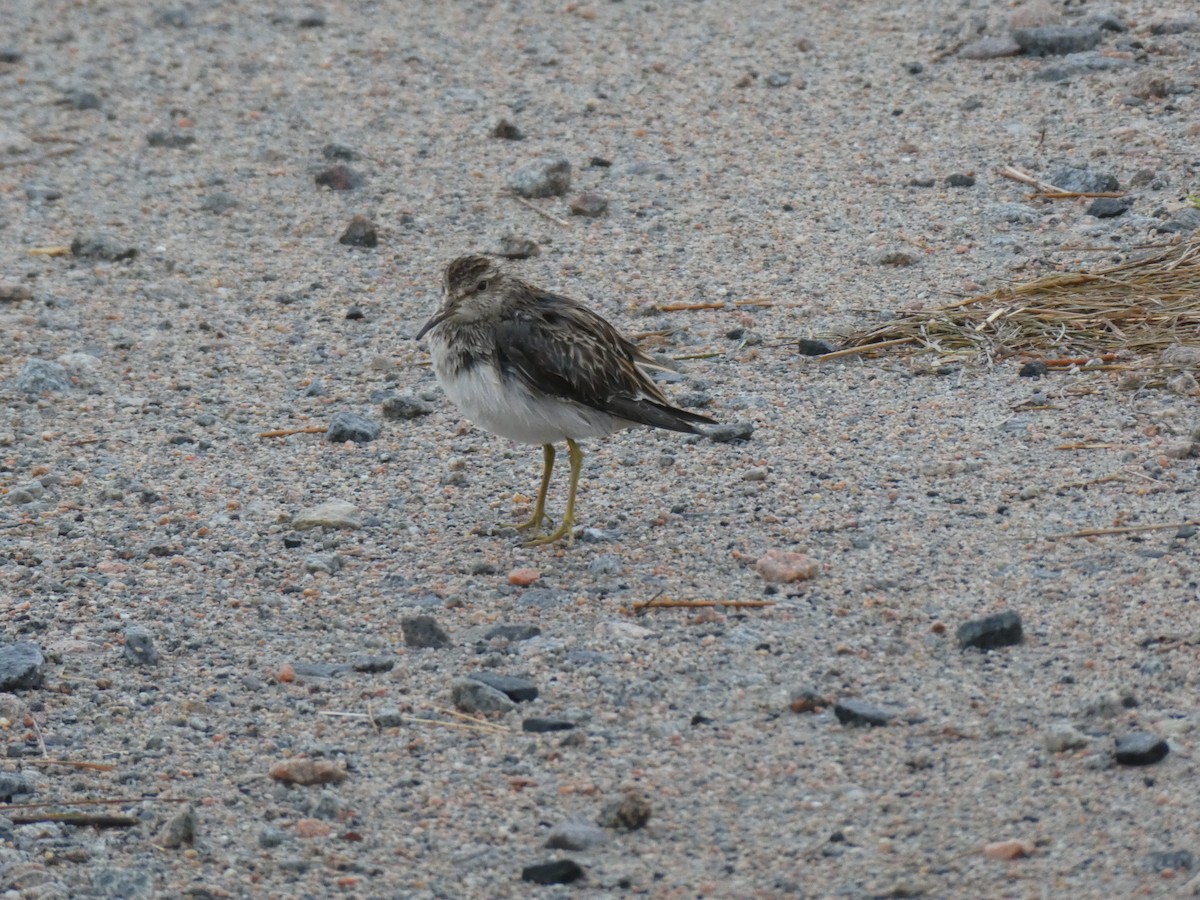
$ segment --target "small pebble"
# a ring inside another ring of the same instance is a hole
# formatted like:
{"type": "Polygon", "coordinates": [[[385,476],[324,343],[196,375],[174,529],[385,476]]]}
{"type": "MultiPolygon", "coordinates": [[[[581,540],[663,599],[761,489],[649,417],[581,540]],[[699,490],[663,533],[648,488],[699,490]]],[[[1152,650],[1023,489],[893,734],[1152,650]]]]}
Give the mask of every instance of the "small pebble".
{"type": "Polygon", "coordinates": [[[326,759],[311,759],[298,757],[275,763],[269,770],[269,776],[276,781],[301,785],[334,784],[344,781],[347,776],[346,766],[342,762],[326,759]]]}
{"type": "Polygon", "coordinates": [[[0,647],[0,691],[12,691],[36,688],[43,683],[45,659],[38,645],[27,640],[0,647]]]}
{"type": "Polygon", "coordinates": [[[1030,842],[1019,840],[1008,840],[988,843],[983,850],[984,855],[987,859],[1001,861],[1009,861],[1034,855],[1035,846],[1030,842]]]}
{"type": "Polygon", "coordinates": [[[382,426],[365,416],[340,410],[331,417],[325,438],[330,442],[335,443],[353,442],[358,443],[368,443],[377,439],[382,434],[382,426]]]}
{"type": "Polygon", "coordinates": [[[567,720],[536,717],[532,717],[522,720],[522,731],[529,733],[547,733],[572,730],[576,727],[575,723],[567,720]]]}
{"type": "Polygon", "coordinates": [[[301,531],[319,527],[357,529],[363,528],[362,518],[355,506],[347,502],[335,499],[304,510],[293,518],[291,525],[294,530],[301,531]]]}
{"type": "Polygon", "coordinates": [[[401,618],[401,628],[406,645],[413,648],[440,649],[451,646],[452,642],[448,634],[432,616],[423,615],[401,618]]]}
{"type": "Polygon", "coordinates": [[[339,239],[339,243],[348,246],[375,248],[378,244],[378,232],[375,223],[363,215],[355,215],[350,221],[339,239]]]}
{"type": "Polygon", "coordinates": [[[844,725],[880,727],[887,726],[894,717],[893,713],[863,701],[852,699],[836,702],[833,708],[834,713],[839,722],[844,725]]]}
{"type": "Polygon", "coordinates": [[[564,859],[523,867],[521,876],[523,881],[541,885],[568,884],[582,878],[584,874],[582,868],[572,860],[564,859]]]}
{"type": "Polygon", "coordinates": [[[570,201],[569,208],[573,215],[591,218],[599,217],[608,210],[609,200],[598,193],[587,192],[578,195],[570,201]]]}
{"type": "Polygon", "coordinates": [[[412,395],[400,395],[384,400],[381,407],[381,413],[385,419],[394,420],[410,420],[429,415],[435,410],[433,404],[412,395]]]}
{"type": "Polygon", "coordinates": [[[628,792],[621,797],[607,802],[598,813],[597,824],[604,828],[632,831],[640,829],[646,825],[652,814],[652,808],[648,800],[642,795],[636,792],[628,792]]]}
{"type": "Polygon", "coordinates": [[[774,549],[768,551],[755,562],[754,569],[767,582],[786,583],[813,579],[819,571],[819,564],[801,552],[774,549]]]}
{"type": "Polygon", "coordinates": [[[124,636],[124,655],[127,661],[135,665],[143,666],[156,665],[159,660],[159,655],[157,650],[154,646],[152,634],[143,626],[132,624],[125,629],[124,636]]]}
{"type": "Polygon", "coordinates": [[[1043,742],[1048,751],[1054,753],[1060,753],[1087,747],[1092,742],[1088,736],[1080,732],[1072,724],[1063,722],[1051,724],[1044,735],[1043,742]]]}
{"type": "Polygon", "coordinates": [[[565,157],[543,157],[519,169],[510,176],[509,187],[519,196],[529,199],[565,195],[570,188],[571,180],[571,164],[565,157]]]}
{"type": "Polygon", "coordinates": [[[1023,634],[1021,618],[1017,612],[1009,610],[1000,613],[969,621],[959,626],[956,632],[960,647],[987,650],[1018,644],[1023,641],[1023,634]]]}
{"type": "Polygon", "coordinates": [[[321,187],[327,187],[334,191],[347,191],[356,189],[362,186],[364,182],[363,176],[344,164],[339,163],[324,169],[315,176],[315,183],[321,187]]]}
{"type": "Polygon", "coordinates": [[[1043,26],[1013,29],[1012,38],[1025,54],[1038,57],[1073,54],[1093,49],[1101,43],[1103,35],[1099,28],[1092,26],[1070,26],[1049,25],[1043,26]]]}
{"type": "Polygon", "coordinates": [[[540,252],[539,244],[532,239],[515,235],[507,234],[500,239],[497,255],[509,259],[526,259],[538,256],[540,252]]]}
{"type": "Polygon", "coordinates": [[[817,712],[829,706],[829,701],[813,687],[801,687],[793,689],[789,692],[789,708],[793,713],[817,712]]]}
{"type": "Polygon", "coordinates": [[[541,575],[540,571],[529,567],[519,567],[508,572],[507,580],[509,584],[519,586],[527,586],[533,583],[539,579],[541,575]]]}
{"type": "Polygon", "coordinates": [[[492,128],[490,132],[491,136],[498,139],[517,141],[524,139],[525,135],[514,123],[507,119],[501,117],[492,128]]]}
{"type": "Polygon", "coordinates": [[[1165,739],[1146,732],[1135,732],[1117,737],[1115,741],[1114,758],[1118,764],[1129,766],[1145,766],[1157,763],[1164,759],[1169,753],[1169,746],[1165,739]]]}
{"type": "Polygon", "coordinates": [[[514,702],[530,702],[536,699],[539,693],[536,684],[528,679],[515,676],[510,676],[488,671],[479,671],[471,673],[468,677],[473,680],[484,684],[502,693],[514,702]]]}
{"type": "Polygon", "coordinates": [[[469,714],[480,713],[505,713],[515,708],[515,703],[501,691],[474,679],[464,679],[453,683],[451,690],[451,697],[454,704],[458,709],[469,714]]]}

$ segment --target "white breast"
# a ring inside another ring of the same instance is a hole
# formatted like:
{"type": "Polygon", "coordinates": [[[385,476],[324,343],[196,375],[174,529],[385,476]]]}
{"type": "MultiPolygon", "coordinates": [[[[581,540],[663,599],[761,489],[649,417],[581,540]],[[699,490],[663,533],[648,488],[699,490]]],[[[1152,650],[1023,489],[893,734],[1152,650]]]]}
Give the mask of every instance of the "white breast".
{"type": "Polygon", "coordinates": [[[484,362],[458,372],[451,372],[446,364],[445,344],[435,337],[429,344],[437,376],[446,394],[463,415],[477,426],[515,441],[530,444],[559,443],[567,438],[580,439],[605,436],[631,423],[582,405],[544,395],[534,395],[516,378],[503,380],[493,364],[484,362]]]}

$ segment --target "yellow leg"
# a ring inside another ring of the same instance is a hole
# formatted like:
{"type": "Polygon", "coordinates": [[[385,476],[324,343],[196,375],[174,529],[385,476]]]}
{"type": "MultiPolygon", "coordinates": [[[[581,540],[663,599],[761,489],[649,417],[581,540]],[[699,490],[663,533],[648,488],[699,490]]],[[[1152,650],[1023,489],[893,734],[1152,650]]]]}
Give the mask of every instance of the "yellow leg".
{"type": "Polygon", "coordinates": [[[573,529],[574,523],[574,511],[577,487],[581,471],[583,455],[578,445],[572,439],[567,439],[570,468],[570,482],[566,510],[563,520],[558,529],[551,534],[535,538],[527,542],[524,546],[538,546],[555,542],[565,537],[569,545],[573,545],[574,535],[573,529]]]}
{"type": "Polygon", "coordinates": [[[552,444],[543,444],[544,465],[540,488],[536,500],[533,515],[529,520],[519,523],[515,523],[511,526],[519,530],[534,529],[535,533],[539,533],[541,524],[546,517],[545,510],[545,501],[555,459],[555,450],[552,444]]]}

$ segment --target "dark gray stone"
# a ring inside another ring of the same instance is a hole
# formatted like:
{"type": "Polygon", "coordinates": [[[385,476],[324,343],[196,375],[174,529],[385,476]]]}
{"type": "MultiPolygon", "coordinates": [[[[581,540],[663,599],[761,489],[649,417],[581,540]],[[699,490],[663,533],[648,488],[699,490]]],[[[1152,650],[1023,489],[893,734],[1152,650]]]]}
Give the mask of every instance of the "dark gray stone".
{"type": "Polygon", "coordinates": [[[493,127],[490,132],[492,137],[505,140],[523,140],[525,136],[516,124],[505,118],[501,118],[493,127]]]}
{"type": "Polygon", "coordinates": [[[1023,52],[1029,55],[1041,57],[1055,55],[1065,55],[1090,50],[1099,45],[1104,35],[1097,26],[1038,26],[1034,27],[1015,29],[1012,33],[1013,39],[1023,52]]]}
{"type": "Polygon", "coordinates": [[[1124,214],[1130,207],[1130,200],[1126,198],[1095,198],[1086,210],[1087,214],[1097,218],[1112,218],[1124,214]]]}
{"type": "Polygon", "coordinates": [[[220,214],[238,206],[240,201],[231,193],[224,191],[218,191],[205,197],[201,204],[201,210],[216,214],[220,214]]]}
{"type": "Polygon", "coordinates": [[[150,871],[144,868],[132,869],[114,867],[94,868],[91,873],[91,896],[115,900],[135,900],[139,898],[152,896],[154,885],[150,871]]]}
{"type": "Polygon", "coordinates": [[[749,441],[754,431],[752,423],[725,423],[712,426],[704,426],[703,434],[713,441],[723,443],[749,441]]]}
{"type": "Polygon", "coordinates": [[[564,157],[544,157],[524,166],[513,173],[509,180],[509,187],[518,195],[525,198],[537,198],[564,195],[570,189],[571,179],[571,163],[564,157]]]}
{"type": "Polygon", "coordinates": [[[73,89],[66,94],[65,100],[68,105],[77,110],[97,110],[101,108],[101,100],[94,92],[84,89],[73,89]]]}
{"type": "Polygon", "coordinates": [[[155,148],[176,149],[182,149],[195,144],[197,139],[193,134],[178,132],[171,132],[163,130],[156,130],[147,134],[147,141],[148,145],[155,148]]]}
{"type": "Polygon", "coordinates": [[[154,840],[155,845],[163,848],[172,849],[194,845],[199,826],[199,820],[195,808],[189,804],[166,822],[154,840]]]}
{"type": "Polygon", "coordinates": [[[1166,740],[1153,734],[1145,732],[1135,732],[1117,737],[1115,741],[1114,758],[1118,764],[1129,766],[1144,766],[1158,763],[1168,755],[1169,747],[1166,740]]]}
{"type": "Polygon", "coordinates": [[[363,215],[355,215],[351,220],[343,233],[339,238],[339,243],[349,246],[372,248],[378,246],[378,232],[375,223],[363,215]]]}
{"type": "Polygon", "coordinates": [[[412,395],[401,395],[387,398],[382,403],[381,411],[384,418],[391,420],[410,420],[431,414],[434,410],[433,404],[412,395]]]}
{"type": "Polygon", "coordinates": [[[38,646],[31,642],[24,641],[0,647],[0,691],[11,691],[36,688],[41,685],[44,675],[44,657],[38,646]]]}
{"type": "Polygon", "coordinates": [[[415,648],[441,649],[451,645],[451,640],[449,636],[432,616],[422,615],[403,618],[401,624],[402,631],[406,645],[415,648]]]}
{"type": "Polygon", "coordinates": [[[976,179],[974,175],[966,173],[954,173],[946,177],[945,183],[948,187],[963,188],[973,187],[976,183],[976,179]]]}
{"type": "Polygon", "coordinates": [[[66,368],[58,363],[40,359],[29,359],[8,385],[16,392],[28,394],[61,393],[71,389],[72,383],[66,368]]]}
{"type": "Polygon", "coordinates": [[[1195,857],[1191,851],[1184,849],[1155,852],[1147,855],[1143,862],[1143,867],[1148,871],[1156,873],[1164,870],[1185,871],[1191,870],[1194,864],[1195,857]]]}
{"type": "Polygon", "coordinates": [[[51,185],[40,183],[31,182],[24,185],[24,191],[27,199],[31,201],[44,202],[51,202],[62,198],[63,194],[61,190],[51,185]]]}
{"type": "Polygon", "coordinates": [[[502,692],[474,679],[467,679],[456,682],[452,687],[451,692],[452,699],[456,707],[467,713],[478,713],[507,712],[515,708],[515,704],[502,692]]]}
{"type": "Polygon", "coordinates": [[[504,675],[488,671],[472,672],[468,677],[504,693],[511,700],[515,702],[530,702],[538,697],[538,688],[534,682],[525,678],[504,675]]]}
{"type": "Polygon", "coordinates": [[[24,775],[10,772],[0,772],[0,802],[10,803],[15,795],[35,794],[35,787],[24,775]]]}
{"type": "Polygon", "coordinates": [[[541,630],[538,626],[530,624],[499,624],[488,630],[483,636],[484,640],[503,639],[513,642],[528,640],[541,634],[541,630]]]}
{"type": "Polygon", "coordinates": [[[1054,186],[1068,192],[1089,193],[1096,193],[1117,191],[1119,187],[1118,179],[1110,173],[1104,172],[1097,172],[1086,168],[1073,166],[1067,166],[1054,171],[1049,180],[1054,186]]]}
{"type": "Polygon", "coordinates": [[[326,160],[333,161],[353,161],[359,158],[358,152],[348,146],[335,142],[331,142],[323,146],[322,151],[322,155],[326,160]]]}
{"type": "Polygon", "coordinates": [[[1023,635],[1021,616],[1015,611],[1007,610],[1000,613],[969,621],[959,626],[956,633],[961,648],[993,649],[1022,643],[1023,635]]]}
{"type": "Polygon", "coordinates": [[[547,733],[572,730],[576,727],[575,723],[568,720],[536,717],[530,717],[522,721],[522,731],[529,733],[547,733]]]}
{"type": "Polygon", "coordinates": [[[130,624],[124,631],[124,656],[126,660],[135,665],[144,666],[156,665],[159,660],[159,654],[153,643],[153,637],[150,631],[144,627],[136,624],[130,624]]]}
{"type": "Polygon", "coordinates": [[[120,261],[132,259],[137,255],[137,249],[125,245],[112,236],[104,233],[98,233],[90,235],[81,235],[74,238],[71,244],[71,251],[74,256],[83,258],[98,259],[102,261],[120,261]]]}
{"type": "Polygon", "coordinates": [[[795,344],[797,352],[801,355],[806,356],[819,356],[827,353],[832,352],[836,349],[830,342],[818,339],[799,339],[795,344]]]}
{"type": "Polygon", "coordinates": [[[863,701],[852,699],[837,702],[834,706],[833,710],[838,721],[844,725],[879,727],[887,726],[893,718],[893,713],[863,701]]]}
{"type": "Polygon", "coordinates": [[[508,234],[501,237],[497,254],[503,258],[514,259],[525,259],[539,256],[540,248],[536,241],[529,238],[508,234]]]}
{"type": "Polygon", "coordinates": [[[1154,23],[1150,27],[1151,33],[1155,35],[1170,35],[1181,34],[1193,31],[1200,30],[1200,16],[1195,13],[1189,13],[1177,18],[1154,23]]]}
{"type": "Polygon", "coordinates": [[[389,656],[364,655],[354,659],[351,664],[354,671],[367,674],[375,674],[387,672],[394,668],[396,658],[389,656]]]}
{"type": "Polygon", "coordinates": [[[609,201],[603,196],[594,192],[585,192],[572,199],[569,205],[570,212],[574,215],[590,218],[595,218],[603,215],[608,209],[609,201]]]}
{"type": "Polygon", "coordinates": [[[630,792],[617,799],[611,800],[603,806],[597,816],[597,824],[605,828],[633,831],[644,827],[652,816],[652,808],[650,802],[643,796],[634,792],[630,792]]]}
{"type": "Polygon", "coordinates": [[[340,676],[353,670],[350,665],[342,663],[294,663],[293,668],[294,673],[297,677],[318,678],[331,678],[340,676]]]}
{"type": "Polygon", "coordinates": [[[376,440],[382,432],[382,426],[367,417],[344,411],[333,414],[329,423],[326,437],[329,442],[340,443],[348,441],[359,443],[366,443],[376,440]]]}
{"type": "Polygon", "coordinates": [[[582,868],[576,863],[568,858],[544,863],[527,866],[522,869],[522,881],[543,885],[568,884],[582,878],[584,874],[582,868]]]}
{"type": "Polygon", "coordinates": [[[1157,231],[1161,233],[1174,233],[1187,234],[1200,229],[1200,208],[1189,206],[1178,209],[1173,213],[1168,221],[1158,226],[1157,231]]]}
{"type": "Polygon", "coordinates": [[[318,186],[327,187],[335,191],[347,191],[359,188],[364,182],[363,176],[346,165],[340,163],[329,167],[315,175],[315,182],[318,186]]]}

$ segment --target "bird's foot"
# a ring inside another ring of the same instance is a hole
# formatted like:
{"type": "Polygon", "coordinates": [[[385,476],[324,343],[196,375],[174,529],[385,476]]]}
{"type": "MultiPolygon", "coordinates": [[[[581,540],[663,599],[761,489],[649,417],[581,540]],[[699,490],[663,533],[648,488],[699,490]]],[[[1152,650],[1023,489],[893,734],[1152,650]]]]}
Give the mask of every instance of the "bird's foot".
{"type": "Polygon", "coordinates": [[[522,522],[504,523],[501,527],[514,529],[518,531],[526,531],[533,530],[535,536],[540,535],[540,530],[543,523],[552,524],[552,520],[549,515],[543,512],[535,512],[531,518],[522,522]]]}
{"type": "Polygon", "coordinates": [[[541,546],[551,544],[565,538],[568,546],[572,546],[574,541],[574,520],[568,516],[555,531],[549,534],[537,536],[527,541],[523,542],[522,546],[529,547],[541,546]]]}

